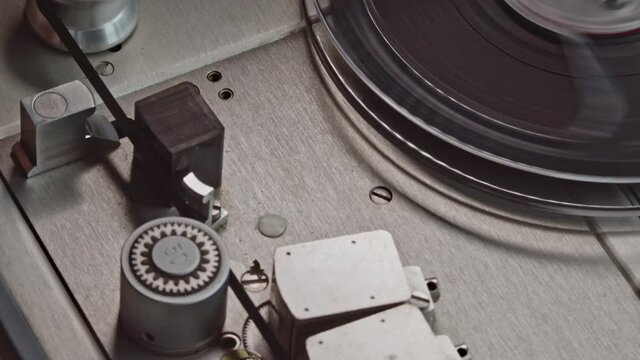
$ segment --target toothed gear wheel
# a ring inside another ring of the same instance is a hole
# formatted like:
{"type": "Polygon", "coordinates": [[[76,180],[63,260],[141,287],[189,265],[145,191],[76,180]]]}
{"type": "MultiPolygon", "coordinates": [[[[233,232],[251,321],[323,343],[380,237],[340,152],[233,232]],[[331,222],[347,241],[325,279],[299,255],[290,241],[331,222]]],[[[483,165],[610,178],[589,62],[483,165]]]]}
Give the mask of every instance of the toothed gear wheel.
{"type": "MultiPolygon", "coordinates": [[[[273,359],[274,357],[269,346],[262,336],[254,322],[250,317],[247,317],[242,328],[242,340],[244,348],[251,352],[253,352],[261,355],[263,359],[273,359]]],[[[258,305],[257,309],[263,318],[270,322],[270,317],[277,316],[277,311],[270,300],[258,305]]]]}
{"type": "Polygon", "coordinates": [[[155,293],[168,296],[184,296],[192,294],[204,288],[216,278],[220,267],[220,252],[214,239],[203,230],[194,225],[173,221],[156,225],[146,230],[133,242],[129,256],[129,261],[132,272],[138,281],[144,286],[155,293]],[[153,249],[160,241],[170,237],[177,237],[191,241],[196,245],[199,256],[199,262],[192,271],[185,274],[177,275],[164,272],[153,260],[153,249]]]}

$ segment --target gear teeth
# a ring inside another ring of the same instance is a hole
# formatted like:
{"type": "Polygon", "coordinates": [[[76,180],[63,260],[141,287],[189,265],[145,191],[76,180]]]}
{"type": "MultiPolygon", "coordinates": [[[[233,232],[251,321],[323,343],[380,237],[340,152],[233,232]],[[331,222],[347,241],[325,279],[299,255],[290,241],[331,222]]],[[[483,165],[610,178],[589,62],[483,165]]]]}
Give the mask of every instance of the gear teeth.
{"type": "MultiPolygon", "coordinates": [[[[241,336],[244,348],[250,351],[257,351],[254,347],[256,339],[251,339],[251,335],[257,332],[259,333],[250,317],[247,317],[242,327],[242,334],[241,336]]],[[[257,306],[257,310],[263,317],[263,318],[267,316],[268,311],[274,307],[270,300],[263,303],[257,306]]]]}
{"type": "Polygon", "coordinates": [[[149,289],[161,295],[174,296],[185,296],[196,292],[205,287],[216,278],[219,268],[219,252],[216,242],[205,231],[190,224],[178,223],[174,222],[157,225],[145,231],[134,241],[129,256],[130,264],[134,274],[140,283],[149,289]],[[171,277],[166,275],[154,266],[151,257],[153,246],[163,238],[170,236],[182,236],[196,243],[201,253],[201,262],[195,271],[182,277],[171,277]]]}

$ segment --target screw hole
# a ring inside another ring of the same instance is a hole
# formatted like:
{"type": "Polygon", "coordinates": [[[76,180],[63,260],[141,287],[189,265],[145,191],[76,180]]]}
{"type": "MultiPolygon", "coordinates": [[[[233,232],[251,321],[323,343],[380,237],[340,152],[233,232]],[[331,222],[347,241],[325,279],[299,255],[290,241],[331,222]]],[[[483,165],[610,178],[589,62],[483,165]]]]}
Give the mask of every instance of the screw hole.
{"type": "Polygon", "coordinates": [[[220,91],[218,94],[219,98],[226,101],[232,99],[234,95],[233,91],[230,89],[226,88],[221,90],[220,91]]]}
{"type": "Polygon", "coordinates": [[[234,333],[229,332],[227,333],[223,333],[220,338],[220,346],[222,350],[226,351],[230,351],[238,349],[240,345],[240,341],[241,341],[238,335],[234,333]]]}
{"type": "Polygon", "coordinates": [[[119,52],[122,48],[122,44],[118,44],[114,46],[113,47],[108,49],[108,51],[114,53],[119,52]]]}
{"type": "Polygon", "coordinates": [[[469,353],[467,348],[465,347],[467,346],[461,346],[456,349],[458,354],[461,358],[465,358],[468,354],[469,353]]]}
{"type": "Polygon", "coordinates": [[[155,339],[153,335],[149,333],[144,333],[143,335],[143,339],[148,342],[154,342],[155,339]]]}
{"type": "Polygon", "coordinates": [[[381,319],[380,321],[381,323],[385,323],[387,321],[385,319],[381,319]]]}
{"type": "Polygon", "coordinates": [[[375,296],[371,296],[370,298],[371,300],[375,300],[375,296]]]}
{"type": "Polygon", "coordinates": [[[218,71],[210,71],[207,75],[207,80],[211,82],[217,82],[221,80],[222,78],[222,74],[218,71]]]}
{"type": "Polygon", "coordinates": [[[287,257],[288,256],[291,256],[291,252],[286,252],[287,257]]]}
{"type": "Polygon", "coordinates": [[[309,312],[309,308],[304,308],[305,313],[306,312],[309,312]]]}
{"type": "Polygon", "coordinates": [[[426,284],[429,291],[434,291],[438,289],[438,284],[434,281],[430,281],[426,284]]]}
{"type": "Polygon", "coordinates": [[[318,343],[321,345],[324,343],[321,339],[318,343]]]}

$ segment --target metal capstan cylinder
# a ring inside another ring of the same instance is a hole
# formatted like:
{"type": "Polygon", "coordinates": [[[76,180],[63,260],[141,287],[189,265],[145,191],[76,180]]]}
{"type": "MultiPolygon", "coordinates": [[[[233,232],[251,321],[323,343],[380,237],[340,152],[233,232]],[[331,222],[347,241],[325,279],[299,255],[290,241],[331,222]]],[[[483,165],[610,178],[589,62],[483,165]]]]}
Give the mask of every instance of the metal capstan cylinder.
{"type": "MultiPolygon", "coordinates": [[[[82,50],[86,53],[92,53],[106,50],[120,44],[130,36],[136,27],[138,19],[138,0],[50,0],[54,9],[82,50]]],[[[36,0],[28,0],[26,11],[26,16],[29,23],[41,40],[54,47],[64,51],[65,47],[40,10],[36,0]]]]}
{"type": "Polygon", "coordinates": [[[230,262],[226,249],[219,236],[209,227],[195,220],[178,217],[168,217],[152,221],[138,228],[125,243],[121,257],[120,325],[130,338],[153,351],[161,354],[182,355],[198,351],[219,337],[222,332],[226,317],[227,285],[230,268],[230,262]]]}

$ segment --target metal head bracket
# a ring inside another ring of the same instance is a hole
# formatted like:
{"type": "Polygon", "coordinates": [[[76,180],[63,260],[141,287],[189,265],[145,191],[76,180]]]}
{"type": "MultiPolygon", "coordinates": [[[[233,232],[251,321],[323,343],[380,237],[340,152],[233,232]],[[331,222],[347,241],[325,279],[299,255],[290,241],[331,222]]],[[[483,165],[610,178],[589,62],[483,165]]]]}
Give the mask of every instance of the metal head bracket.
{"type": "Polygon", "coordinates": [[[81,81],[73,81],[21,100],[21,140],[12,147],[12,157],[15,163],[25,171],[28,178],[77,160],[90,154],[109,149],[116,149],[119,145],[119,138],[115,130],[104,116],[94,115],[95,109],[95,102],[89,89],[81,81]]]}

